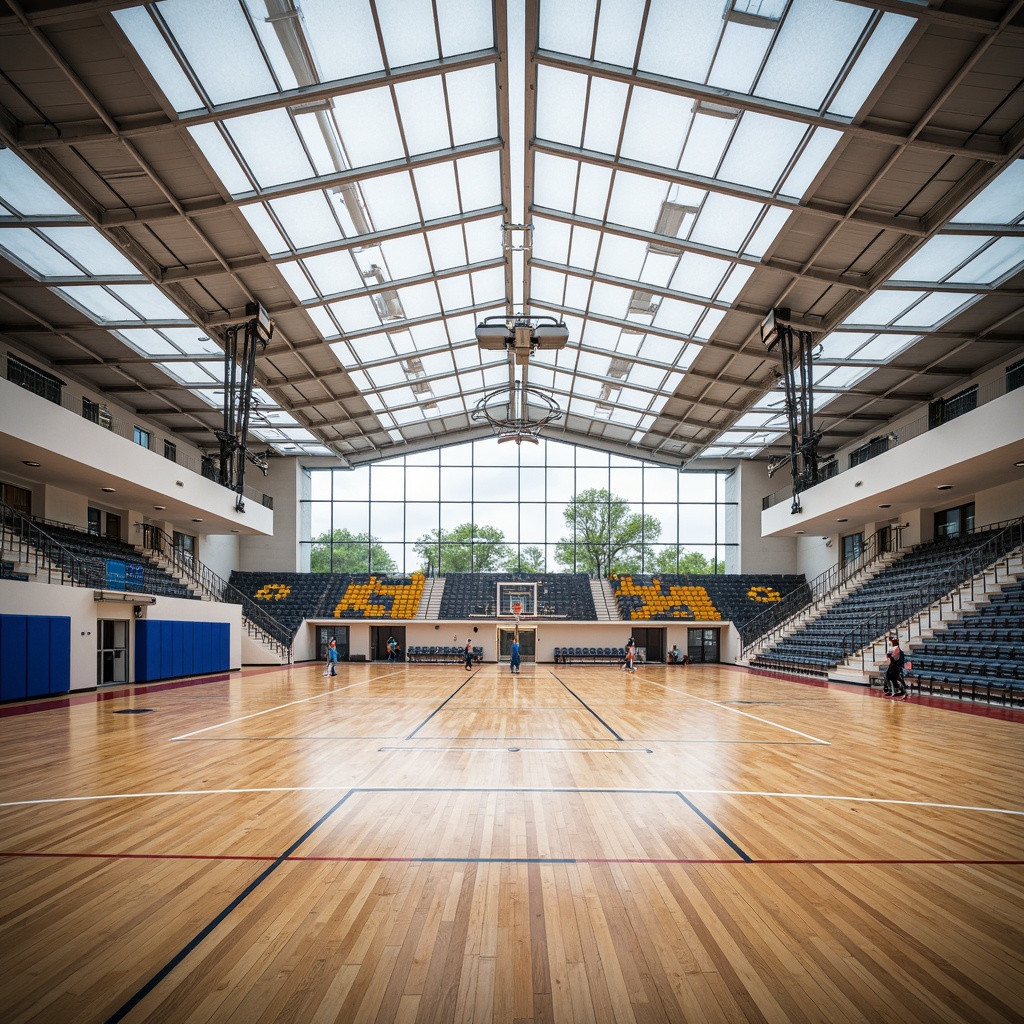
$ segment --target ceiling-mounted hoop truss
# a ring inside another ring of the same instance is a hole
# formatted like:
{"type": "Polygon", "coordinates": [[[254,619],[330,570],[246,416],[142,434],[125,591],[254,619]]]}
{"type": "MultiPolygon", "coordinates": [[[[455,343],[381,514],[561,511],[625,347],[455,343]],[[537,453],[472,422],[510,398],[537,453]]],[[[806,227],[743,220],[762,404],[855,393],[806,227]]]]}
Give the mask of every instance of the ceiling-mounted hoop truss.
{"type": "Polygon", "coordinates": [[[500,444],[513,440],[518,446],[524,441],[539,444],[539,434],[542,428],[561,419],[563,414],[557,403],[547,394],[516,380],[511,386],[494,389],[480,399],[471,415],[471,419],[476,422],[486,422],[494,431],[500,444]]]}

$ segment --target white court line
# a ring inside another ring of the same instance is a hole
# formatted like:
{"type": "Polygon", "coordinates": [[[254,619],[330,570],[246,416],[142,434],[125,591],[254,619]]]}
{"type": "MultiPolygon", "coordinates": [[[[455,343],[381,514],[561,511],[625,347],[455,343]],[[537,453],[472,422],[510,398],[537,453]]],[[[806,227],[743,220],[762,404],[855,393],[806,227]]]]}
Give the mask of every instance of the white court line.
{"type": "Polygon", "coordinates": [[[831,742],[818,738],[806,733],[787,727],[733,707],[675,688],[651,679],[647,679],[643,681],[683,695],[695,700],[710,704],[715,707],[741,715],[762,723],[797,735],[821,745],[831,745],[831,742]]]}
{"type": "Polygon", "coordinates": [[[623,789],[593,788],[585,787],[579,790],[560,787],[515,786],[493,787],[462,787],[369,786],[349,785],[344,786],[270,787],[168,791],[66,797],[0,802],[0,808],[66,803],[161,797],[256,794],[261,793],[301,793],[320,792],[329,793],[362,792],[366,793],[405,792],[499,793],[504,792],[643,794],[672,794],[758,797],[801,800],[848,802],[982,813],[1024,817],[1024,810],[896,799],[839,795],[709,789],[628,787],[623,789]]]}
{"type": "Polygon", "coordinates": [[[185,734],[171,738],[171,742],[188,739],[203,733],[284,709],[288,707],[311,701],[358,686],[365,685],[370,682],[375,682],[389,675],[398,674],[393,672],[371,679],[361,680],[325,691],[319,694],[293,701],[257,712],[252,714],[229,720],[185,734]]]}

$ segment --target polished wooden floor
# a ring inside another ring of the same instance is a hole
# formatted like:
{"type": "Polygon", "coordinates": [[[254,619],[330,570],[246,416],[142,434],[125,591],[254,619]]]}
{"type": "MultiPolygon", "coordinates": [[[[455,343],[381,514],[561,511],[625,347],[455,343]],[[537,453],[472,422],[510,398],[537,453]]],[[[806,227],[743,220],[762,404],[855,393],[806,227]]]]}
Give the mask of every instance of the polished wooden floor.
{"type": "Polygon", "coordinates": [[[348,665],[326,680],[319,666],[250,670],[193,684],[118,690],[30,708],[0,708],[0,1022],[18,1022],[431,1022],[1024,1022],[1024,715],[978,716],[919,701],[896,703],[861,690],[812,686],[721,666],[645,667],[630,677],[613,667],[526,666],[516,678],[498,667],[348,665]]]}

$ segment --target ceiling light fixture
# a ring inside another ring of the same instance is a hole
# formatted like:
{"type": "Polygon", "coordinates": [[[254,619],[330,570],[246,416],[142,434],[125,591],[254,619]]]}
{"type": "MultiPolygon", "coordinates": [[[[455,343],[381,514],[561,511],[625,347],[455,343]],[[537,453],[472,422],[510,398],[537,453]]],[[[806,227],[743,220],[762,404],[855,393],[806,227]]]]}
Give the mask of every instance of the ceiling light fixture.
{"type": "Polygon", "coordinates": [[[877,506],[881,509],[887,509],[891,507],[891,503],[884,503],[877,506]]]}
{"type": "MultiPolygon", "coordinates": [[[[1015,467],[1020,468],[1024,468],[1024,460],[1015,462],[1015,467]]],[[[26,463],[29,465],[36,465],[38,464],[32,463],[26,463]]]]}
{"type": "Polygon", "coordinates": [[[41,464],[39,462],[28,460],[23,460],[23,465],[33,468],[39,468],[41,464]]]}
{"type": "Polygon", "coordinates": [[[951,484],[943,484],[937,486],[937,489],[941,491],[952,489],[953,485],[951,484]]]}
{"type": "Polygon", "coordinates": [[[839,523],[845,523],[849,521],[849,519],[847,518],[838,518],[836,521],[839,523]]]}
{"type": "Polygon", "coordinates": [[[100,488],[102,492],[107,493],[114,493],[116,488],[106,486],[100,488]]]}
{"type": "Polygon", "coordinates": [[[166,506],[162,505],[156,505],[152,508],[157,511],[162,511],[166,509],[166,506]]]}
{"type": "Polygon", "coordinates": [[[194,523],[198,523],[203,521],[203,519],[201,518],[196,518],[194,517],[190,520],[194,523]]]}

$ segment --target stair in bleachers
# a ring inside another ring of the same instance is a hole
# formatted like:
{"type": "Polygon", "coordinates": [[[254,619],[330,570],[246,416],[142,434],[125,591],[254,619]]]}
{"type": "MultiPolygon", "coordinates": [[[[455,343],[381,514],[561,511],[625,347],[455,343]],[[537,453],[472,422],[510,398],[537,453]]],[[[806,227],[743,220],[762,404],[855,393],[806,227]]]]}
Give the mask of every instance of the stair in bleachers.
{"type": "Polygon", "coordinates": [[[613,586],[610,580],[603,578],[589,580],[598,620],[603,621],[621,621],[621,616],[616,605],[613,586]]]}
{"type": "Polygon", "coordinates": [[[416,618],[436,621],[439,617],[440,609],[445,586],[445,577],[432,577],[427,580],[417,613],[416,618]]]}

